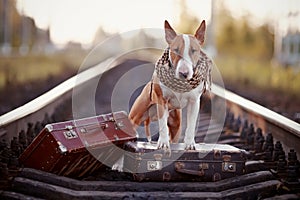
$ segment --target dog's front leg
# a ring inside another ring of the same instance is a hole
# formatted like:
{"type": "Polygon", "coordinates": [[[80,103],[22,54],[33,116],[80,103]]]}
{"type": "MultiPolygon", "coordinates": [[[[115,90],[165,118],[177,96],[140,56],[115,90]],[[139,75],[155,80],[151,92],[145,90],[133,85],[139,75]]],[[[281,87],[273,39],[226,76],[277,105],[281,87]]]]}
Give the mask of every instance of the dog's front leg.
{"type": "Polygon", "coordinates": [[[187,106],[187,126],[185,134],[184,142],[186,146],[185,148],[188,149],[195,149],[195,138],[194,140],[195,135],[195,131],[197,119],[199,111],[200,103],[200,98],[197,98],[197,100],[190,100],[187,106]]]}
{"type": "Polygon", "coordinates": [[[159,104],[157,107],[158,120],[159,126],[159,132],[158,147],[159,149],[163,149],[168,150],[170,147],[169,136],[167,123],[169,114],[168,109],[166,104],[159,104]]]}

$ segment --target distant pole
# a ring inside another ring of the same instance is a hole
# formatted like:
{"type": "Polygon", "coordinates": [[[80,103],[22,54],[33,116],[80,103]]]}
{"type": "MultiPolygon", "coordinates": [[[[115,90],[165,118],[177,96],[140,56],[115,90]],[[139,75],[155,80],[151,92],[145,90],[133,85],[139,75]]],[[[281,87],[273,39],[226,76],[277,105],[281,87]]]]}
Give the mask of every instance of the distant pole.
{"type": "Polygon", "coordinates": [[[211,0],[211,12],[210,23],[208,27],[207,37],[208,39],[207,44],[207,50],[211,57],[215,57],[217,54],[217,50],[215,46],[215,28],[215,9],[216,3],[215,5],[215,0],[211,0]]]}
{"type": "Polygon", "coordinates": [[[214,41],[215,37],[214,39],[215,35],[214,32],[215,32],[214,28],[215,22],[215,0],[211,0],[211,32],[210,34],[212,35],[211,40],[211,45],[214,47],[215,46],[214,41]]]}
{"type": "Polygon", "coordinates": [[[22,2],[21,17],[22,21],[21,34],[21,38],[22,40],[21,45],[19,49],[19,53],[22,55],[24,55],[28,54],[29,50],[29,28],[30,28],[27,17],[24,14],[24,9],[23,4],[22,2]]]}
{"type": "Polygon", "coordinates": [[[283,37],[282,34],[281,25],[280,20],[276,22],[275,21],[274,30],[274,51],[273,56],[276,61],[280,63],[282,62],[282,58],[281,54],[283,53],[282,42],[283,37]]]}
{"type": "Polygon", "coordinates": [[[2,50],[2,54],[6,55],[10,55],[11,51],[11,37],[10,28],[11,30],[10,15],[11,15],[9,11],[10,10],[10,0],[3,0],[3,11],[2,9],[3,17],[3,42],[1,50],[2,50]]]}
{"type": "Polygon", "coordinates": [[[210,13],[210,23],[208,27],[207,33],[208,37],[207,46],[208,53],[209,53],[211,57],[216,57],[218,52],[217,51],[215,43],[215,14],[216,4],[215,0],[211,0],[210,13]]]}

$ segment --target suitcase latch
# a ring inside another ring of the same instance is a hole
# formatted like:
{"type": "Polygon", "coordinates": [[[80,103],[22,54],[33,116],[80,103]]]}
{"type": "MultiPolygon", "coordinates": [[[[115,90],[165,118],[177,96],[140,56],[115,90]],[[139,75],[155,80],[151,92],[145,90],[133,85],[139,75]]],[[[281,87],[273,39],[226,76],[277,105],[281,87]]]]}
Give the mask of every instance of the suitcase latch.
{"type": "Polygon", "coordinates": [[[73,139],[78,137],[78,136],[74,130],[70,130],[68,131],[64,131],[63,133],[66,139],[73,139]]]}
{"type": "Polygon", "coordinates": [[[160,161],[147,161],[147,170],[150,171],[161,170],[162,168],[162,162],[160,161]]]}
{"type": "Polygon", "coordinates": [[[231,155],[223,155],[223,160],[224,162],[222,164],[222,171],[225,172],[236,172],[236,163],[230,162],[231,160],[231,155]]]}
{"type": "Polygon", "coordinates": [[[222,165],[222,171],[225,172],[236,172],[236,163],[228,162],[223,162],[222,165]]]}
{"type": "Polygon", "coordinates": [[[102,130],[104,130],[108,128],[108,124],[106,123],[100,123],[100,126],[102,130]]]}
{"type": "Polygon", "coordinates": [[[58,142],[58,149],[61,154],[65,154],[67,152],[67,148],[60,142],[58,140],[57,144],[58,142]]]}

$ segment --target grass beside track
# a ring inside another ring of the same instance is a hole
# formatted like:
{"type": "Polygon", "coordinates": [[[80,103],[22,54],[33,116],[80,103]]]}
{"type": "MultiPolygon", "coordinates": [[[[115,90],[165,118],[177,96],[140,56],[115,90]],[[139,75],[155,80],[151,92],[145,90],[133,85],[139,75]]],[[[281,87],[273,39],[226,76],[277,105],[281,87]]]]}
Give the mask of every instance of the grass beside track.
{"type": "Polygon", "coordinates": [[[71,70],[76,71],[80,66],[85,56],[85,53],[70,54],[66,54],[59,53],[51,55],[31,55],[24,57],[20,56],[0,57],[0,89],[4,87],[8,84],[20,84],[37,80],[44,80],[51,76],[55,76],[61,74],[63,74],[65,70],[71,70]]]}

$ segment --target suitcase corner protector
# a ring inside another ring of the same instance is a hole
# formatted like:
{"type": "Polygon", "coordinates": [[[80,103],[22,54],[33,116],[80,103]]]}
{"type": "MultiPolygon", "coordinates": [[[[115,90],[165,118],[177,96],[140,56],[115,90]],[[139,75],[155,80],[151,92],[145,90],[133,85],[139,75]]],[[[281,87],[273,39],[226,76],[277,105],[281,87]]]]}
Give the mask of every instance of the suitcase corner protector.
{"type": "Polygon", "coordinates": [[[52,132],[53,130],[53,126],[51,124],[47,124],[45,127],[45,128],[48,132],[52,132]]]}

